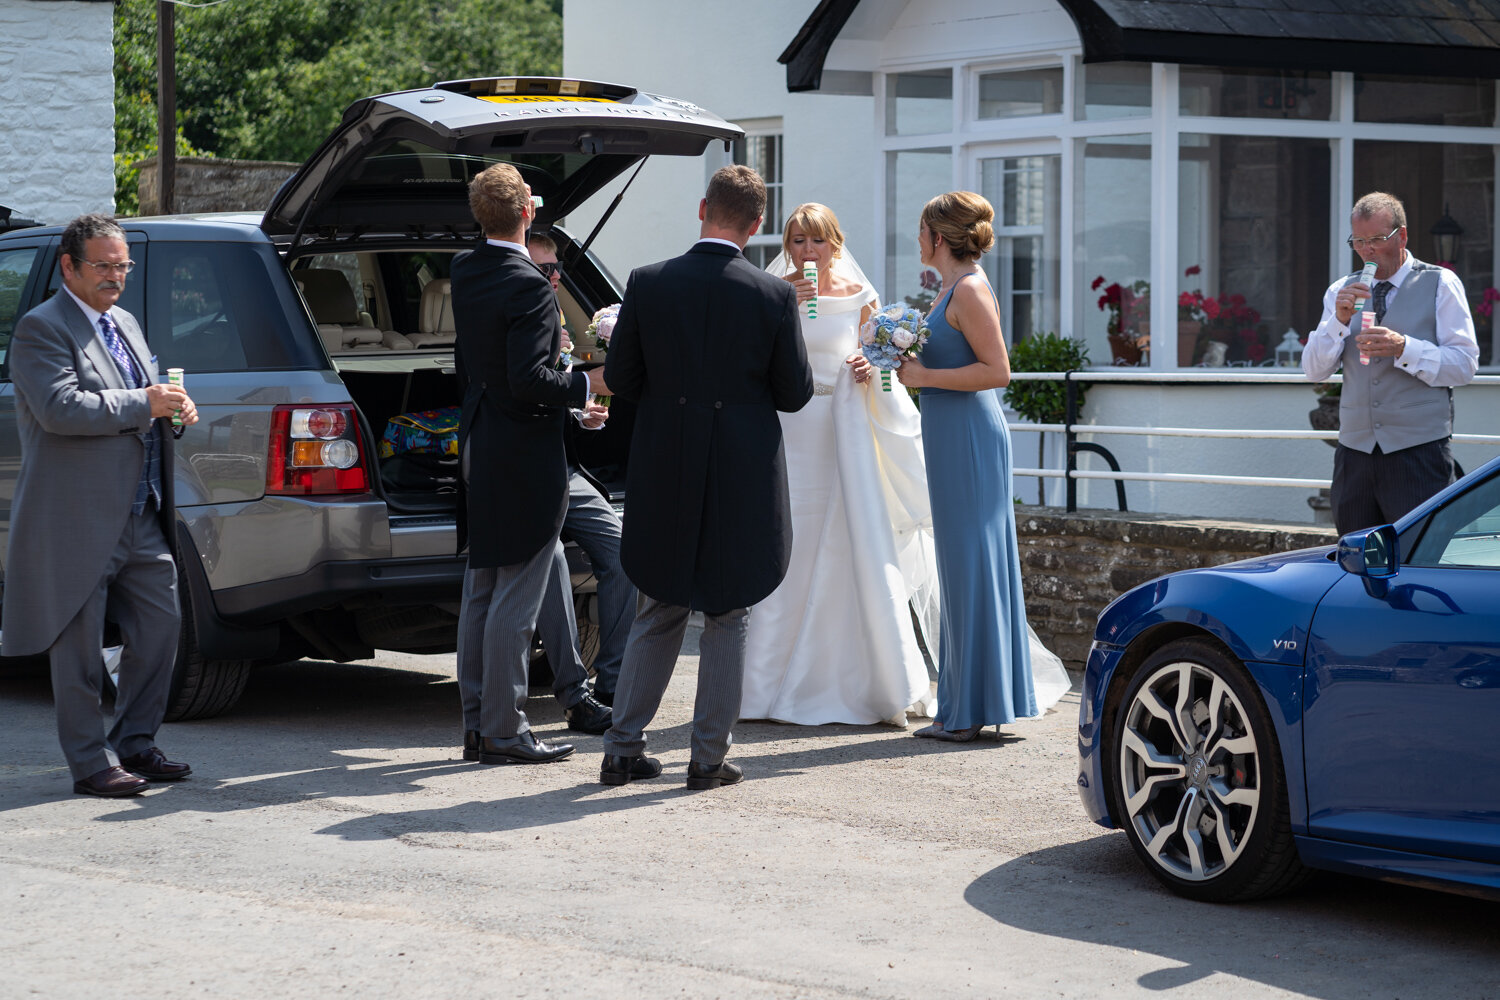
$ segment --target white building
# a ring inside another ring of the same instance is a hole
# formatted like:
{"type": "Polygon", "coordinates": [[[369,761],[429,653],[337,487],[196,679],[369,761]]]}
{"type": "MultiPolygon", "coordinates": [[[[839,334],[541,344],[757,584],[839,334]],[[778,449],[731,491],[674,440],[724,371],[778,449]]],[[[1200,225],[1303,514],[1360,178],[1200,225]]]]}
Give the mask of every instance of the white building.
{"type": "MultiPolygon", "coordinates": [[[[1427,261],[1443,260],[1433,228],[1445,219],[1463,230],[1447,253],[1476,303],[1497,282],[1494,236],[1500,216],[1495,196],[1500,19],[1482,4],[1451,4],[1425,17],[1376,0],[1153,0],[763,0],[759,3],[571,0],[565,6],[565,73],[685,98],[743,125],[750,137],[735,157],[758,167],[772,184],[776,224],[795,203],[820,200],[838,211],[855,252],[887,301],[920,293],[915,237],[919,207],[932,195],[955,187],[982,192],[996,206],[999,246],[986,260],[1009,338],[1051,330],[1084,339],[1095,364],[1134,361],[1159,374],[1208,362],[1269,372],[1288,329],[1304,335],[1318,323],[1323,289],[1354,260],[1345,243],[1349,205],[1366,190],[1391,190],[1407,204],[1412,253],[1427,261]],[[1114,286],[1162,290],[1118,318],[1124,338],[1107,337],[1114,311],[1100,296],[1114,286]],[[1203,293],[1219,316],[1198,329],[1178,306],[1181,294],[1203,293]],[[1150,338],[1144,359],[1125,343],[1150,338]]],[[[1091,389],[1083,418],[1096,424],[1304,429],[1317,398],[1306,385],[1157,384],[1091,389]]],[[[648,163],[595,246],[619,268],[679,253],[696,236],[696,204],[707,176],[725,157],[713,150],[700,161],[648,163]]],[[[1100,437],[1127,470],[1326,479],[1332,451],[1319,442],[1100,437]]],[[[1132,509],[1307,521],[1307,491],[1243,486],[1131,483],[1132,509]]],[[[1500,387],[1471,386],[1458,391],[1456,431],[1492,433],[1500,423],[1500,387]]],[[[1079,485],[1085,506],[1113,506],[1113,485],[1095,481],[1079,485]]],[[[1478,316],[1484,371],[1495,371],[1495,329],[1478,316]]],[[[1454,455],[1468,469],[1495,455],[1494,447],[1459,444],[1454,455]]],[[[1017,434],[1017,465],[1034,464],[1035,437],[1017,434]]],[[[1017,480],[1018,495],[1035,498],[1032,481],[1017,480]]]]}
{"type": "Polygon", "coordinates": [[[0,137],[0,205],[23,217],[45,224],[61,224],[84,212],[113,212],[115,183],[113,168],[114,134],[113,19],[115,3],[104,0],[0,0],[0,137]]]}

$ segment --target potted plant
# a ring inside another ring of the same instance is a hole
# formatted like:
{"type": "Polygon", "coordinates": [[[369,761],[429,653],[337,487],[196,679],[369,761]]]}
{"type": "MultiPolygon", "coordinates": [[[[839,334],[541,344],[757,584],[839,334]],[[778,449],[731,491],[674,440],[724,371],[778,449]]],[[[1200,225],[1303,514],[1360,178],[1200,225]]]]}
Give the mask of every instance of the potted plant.
{"type": "MultiPolygon", "coordinates": [[[[1125,287],[1117,282],[1105,286],[1098,302],[1098,308],[1108,313],[1107,332],[1114,365],[1138,365],[1141,361],[1142,353],[1149,345],[1150,284],[1142,278],[1125,287]]],[[[1101,274],[1091,283],[1091,289],[1099,290],[1106,280],[1101,274]]]]}
{"type": "MultiPolygon", "coordinates": [[[[1081,340],[1060,337],[1049,332],[1033,334],[1014,345],[1009,352],[1011,368],[1013,372],[1061,372],[1077,370],[1089,364],[1087,348],[1081,340]]],[[[1059,381],[1026,381],[1013,381],[1005,390],[1004,401],[1015,412],[1026,420],[1037,423],[1063,423],[1066,419],[1066,385],[1059,381]]],[[[1038,432],[1038,469],[1044,464],[1045,433],[1038,432]]],[[[1077,404],[1081,412],[1086,387],[1081,382],[1077,387],[1077,404]]],[[[1038,504],[1045,504],[1045,480],[1038,480],[1038,504]]]]}

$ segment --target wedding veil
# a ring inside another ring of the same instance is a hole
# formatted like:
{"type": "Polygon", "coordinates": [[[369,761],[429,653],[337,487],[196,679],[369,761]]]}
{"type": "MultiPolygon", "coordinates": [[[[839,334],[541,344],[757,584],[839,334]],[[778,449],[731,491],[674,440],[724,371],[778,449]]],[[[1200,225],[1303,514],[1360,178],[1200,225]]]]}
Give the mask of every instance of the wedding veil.
{"type": "MultiPolygon", "coordinates": [[[[873,284],[865,275],[846,245],[833,260],[831,270],[833,274],[871,290],[875,291],[873,284]]],[[[795,268],[783,248],[764,270],[780,279],[795,270],[800,271],[800,266],[795,268]]],[[[880,303],[877,291],[873,308],[879,309],[880,303]]]]}

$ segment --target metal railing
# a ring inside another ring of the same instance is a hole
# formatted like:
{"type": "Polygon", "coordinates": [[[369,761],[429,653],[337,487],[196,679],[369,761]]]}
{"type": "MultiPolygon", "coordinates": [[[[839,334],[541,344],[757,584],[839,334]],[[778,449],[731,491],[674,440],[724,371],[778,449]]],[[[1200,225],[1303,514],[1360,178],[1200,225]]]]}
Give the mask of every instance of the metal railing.
{"type": "MultiPolygon", "coordinates": [[[[1145,437],[1184,437],[1259,440],[1272,439],[1337,441],[1337,431],[1274,429],[1244,429],[1078,424],[1078,388],[1081,383],[1204,384],[1236,383],[1313,385],[1303,375],[1294,372],[1280,373],[1241,371],[1146,372],[1110,370],[1077,370],[1065,372],[1012,372],[1012,381],[1060,381],[1065,383],[1066,415],[1064,424],[1011,423],[1011,432],[1059,432],[1065,435],[1065,469],[1013,468],[1013,475],[1042,479],[1061,478],[1066,480],[1066,510],[1077,511],[1076,484],[1079,479],[1115,480],[1117,504],[1121,512],[1127,509],[1124,482],[1131,481],[1324,489],[1330,487],[1330,480],[1267,476],[1132,472],[1122,471],[1114,455],[1102,444],[1077,441],[1078,435],[1127,435],[1145,437]],[[1108,462],[1110,471],[1077,469],[1079,452],[1098,454],[1108,462]]],[[[1500,445],[1500,435],[1478,434],[1453,434],[1453,442],[1500,445]]],[[[1500,375],[1477,375],[1469,385],[1500,385],[1500,375]]],[[[1326,381],[1340,384],[1343,377],[1337,374],[1326,381]]]]}

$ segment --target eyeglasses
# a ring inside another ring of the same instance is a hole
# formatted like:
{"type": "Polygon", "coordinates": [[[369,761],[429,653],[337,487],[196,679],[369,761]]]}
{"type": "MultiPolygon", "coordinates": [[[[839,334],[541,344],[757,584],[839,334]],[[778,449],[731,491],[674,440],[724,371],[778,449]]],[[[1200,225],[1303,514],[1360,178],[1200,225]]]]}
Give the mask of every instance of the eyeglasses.
{"type": "Polygon", "coordinates": [[[1346,238],[1346,243],[1351,249],[1358,250],[1368,247],[1372,249],[1376,249],[1382,246],[1398,232],[1403,227],[1397,226],[1388,234],[1384,236],[1378,236],[1366,239],[1350,236],[1346,238]]]}
{"type": "Polygon", "coordinates": [[[88,261],[74,258],[75,262],[88,265],[101,275],[119,274],[123,275],[131,272],[136,264],[132,259],[120,263],[88,261]]]}
{"type": "Polygon", "coordinates": [[[537,264],[543,274],[550,279],[555,274],[559,274],[563,271],[560,264],[556,262],[546,262],[537,264]]]}

